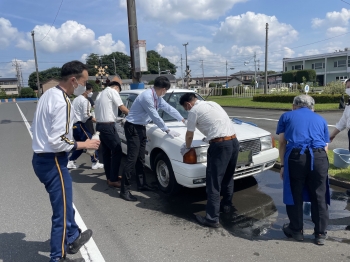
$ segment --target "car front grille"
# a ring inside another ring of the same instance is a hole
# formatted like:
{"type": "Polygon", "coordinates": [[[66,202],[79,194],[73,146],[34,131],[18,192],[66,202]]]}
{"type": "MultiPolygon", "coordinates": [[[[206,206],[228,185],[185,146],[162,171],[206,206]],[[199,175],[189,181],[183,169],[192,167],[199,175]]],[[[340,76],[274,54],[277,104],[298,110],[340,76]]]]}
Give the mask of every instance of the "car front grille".
{"type": "Polygon", "coordinates": [[[241,152],[246,151],[252,150],[252,155],[256,155],[260,153],[261,149],[261,144],[260,139],[255,139],[253,140],[249,140],[240,142],[240,150],[241,152]]]}

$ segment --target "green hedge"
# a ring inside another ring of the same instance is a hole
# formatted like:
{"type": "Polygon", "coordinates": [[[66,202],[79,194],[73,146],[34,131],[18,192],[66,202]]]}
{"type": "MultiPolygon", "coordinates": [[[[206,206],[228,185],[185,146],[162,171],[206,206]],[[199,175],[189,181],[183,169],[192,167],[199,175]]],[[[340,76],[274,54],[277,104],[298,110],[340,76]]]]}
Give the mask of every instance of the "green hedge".
{"type": "Polygon", "coordinates": [[[0,99],[5,99],[20,98],[36,98],[36,97],[35,95],[31,96],[25,96],[11,95],[7,95],[5,96],[0,96],[0,99]]]}
{"type": "MultiPolygon", "coordinates": [[[[278,95],[274,95],[270,94],[272,95],[259,95],[253,96],[253,101],[260,102],[268,102],[287,103],[291,103],[292,105],[293,100],[296,95],[294,94],[278,95]]],[[[335,103],[339,103],[341,96],[341,95],[315,94],[308,94],[314,98],[316,104],[335,103]]],[[[344,97],[345,102],[347,102],[350,96],[346,95],[344,97]]]]}
{"type": "Polygon", "coordinates": [[[222,96],[232,95],[232,88],[223,88],[222,91],[222,96]]]}

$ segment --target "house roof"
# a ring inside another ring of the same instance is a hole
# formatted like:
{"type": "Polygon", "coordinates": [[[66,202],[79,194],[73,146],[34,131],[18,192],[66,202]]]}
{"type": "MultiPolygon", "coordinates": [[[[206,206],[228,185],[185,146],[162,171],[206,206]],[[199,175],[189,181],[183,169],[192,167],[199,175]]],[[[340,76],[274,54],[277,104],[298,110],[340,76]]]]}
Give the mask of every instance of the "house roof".
{"type": "Polygon", "coordinates": [[[2,82],[11,81],[17,81],[17,78],[0,78],[1,83],[2,82]]]}

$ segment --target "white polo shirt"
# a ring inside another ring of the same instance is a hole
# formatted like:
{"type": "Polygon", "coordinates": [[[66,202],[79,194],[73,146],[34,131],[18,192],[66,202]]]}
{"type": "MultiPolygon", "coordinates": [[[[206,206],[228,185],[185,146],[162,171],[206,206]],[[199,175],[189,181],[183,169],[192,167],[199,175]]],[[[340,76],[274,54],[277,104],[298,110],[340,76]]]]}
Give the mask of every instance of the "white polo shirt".
{"type": "Polygon", "coordinates": [[[97,97],[95,103],[95,111],[94,109],[96,121],[102,123],[110,122],[114,122],[117,120],[118,114],[118,107],[119,107],[124,104],[123,103],[117,91],[109,87],[106,87],[97,97]]]}
{"type": "Polygon", "coordinates": [[[32,145],[33,151],[36,153],[48,153],[69,152],[77,147],[76,143],[73,139],[73,124],[75,120],[75,117],[69,97],[60,87],[54,87],[49,89],[40,97],[31,127],[31,131],[33,136],[32,145]]]}
{"type": "Polygon", "coordinates": [[[197,100],[195,104],[189,112],[187,120],[187,130],[193,132],[197,129],[206,136],[207,140],[210,140],[216,138],[230,136],[234,135],[235,133],[234,125],[224,109],[216,103],[211,101],[203,101],[197,100]]]}
{"type": "Polygon", "coordinates": [[[89,100],[82,95],[80,95],[74,99],[72,103],[74,110],[76,118],[76,122],[80,121],[81,122],[85,123],[86,121],[92,117],[90,112],[91,106],[89,100]]]}

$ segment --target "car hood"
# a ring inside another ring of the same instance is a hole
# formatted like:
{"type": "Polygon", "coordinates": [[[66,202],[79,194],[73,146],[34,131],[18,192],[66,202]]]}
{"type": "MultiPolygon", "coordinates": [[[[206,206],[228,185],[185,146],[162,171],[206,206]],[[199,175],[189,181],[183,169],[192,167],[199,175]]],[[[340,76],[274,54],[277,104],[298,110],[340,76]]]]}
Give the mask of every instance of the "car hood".
{"type": "MultiPolygon", "coordinates": [[[[252,125],[244,123],[240,124],[233,123],[236,133],[236,135],[239,141],[242,141],[256,139],[260,137],[271,135],[271,133],[267,132],[267,131],[252,125]]],[[[166,125],[171,129],[179,133],[180,133],[180,135],[179,139],[185,140],[185,136],[187,129],[187,127],[181,122],[166,122],[166,125]]],[[[201,140],[205,137],[197,128],[194,134],[194,138],[192,144],[195,147],[204,146],[209,145],[201,140]]]]}

